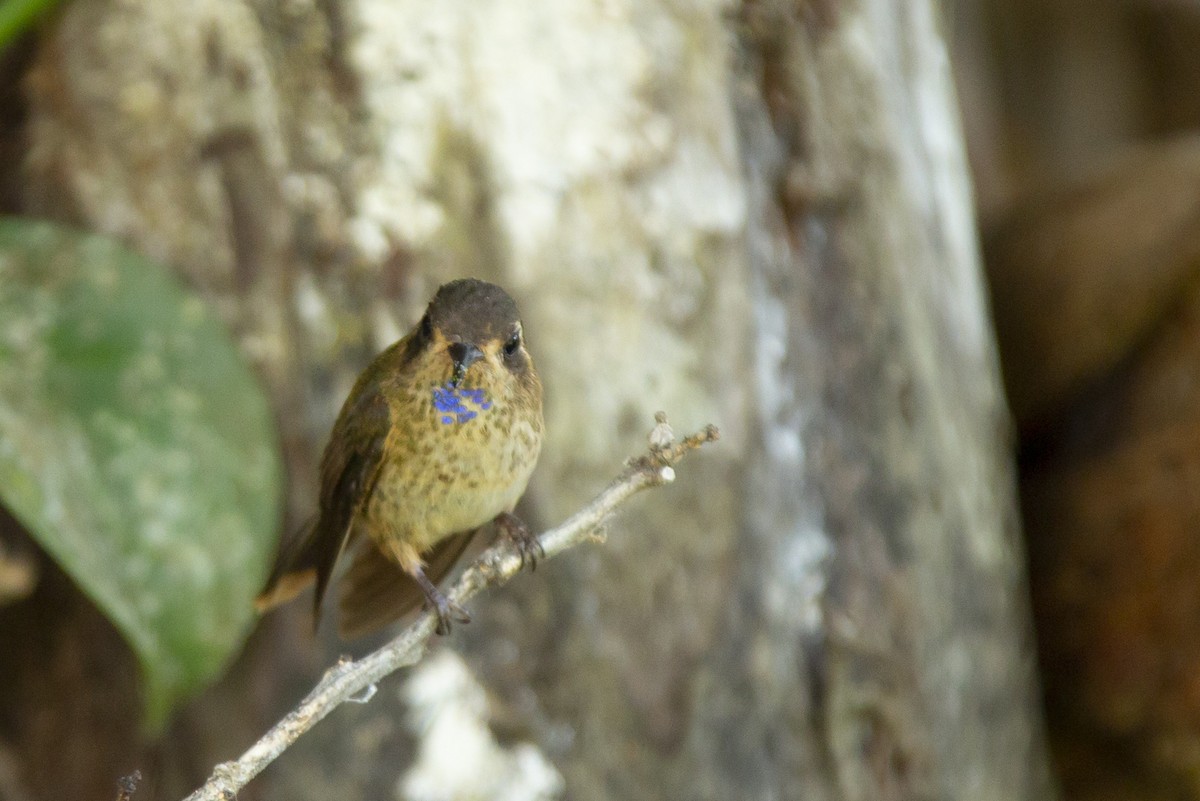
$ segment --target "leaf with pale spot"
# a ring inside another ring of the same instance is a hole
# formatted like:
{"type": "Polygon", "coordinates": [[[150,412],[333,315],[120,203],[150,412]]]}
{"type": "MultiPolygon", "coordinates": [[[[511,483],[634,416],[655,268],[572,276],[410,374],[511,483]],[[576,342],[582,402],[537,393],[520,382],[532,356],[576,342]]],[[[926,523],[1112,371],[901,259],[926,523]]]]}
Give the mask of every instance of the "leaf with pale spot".
{"type": "Polygon", "coordinates": [[[160,726],[175,702],[210,682],[241,643],[252,620],[252,597],[261,579],[276,530],[281,469],[271,416],[264,395],[223,329],[202,301],[182,289],[165,269],[103,238],[32,221],[0,219],[0,499],[125,636],[142,664],[148,724],[160,726]]]}

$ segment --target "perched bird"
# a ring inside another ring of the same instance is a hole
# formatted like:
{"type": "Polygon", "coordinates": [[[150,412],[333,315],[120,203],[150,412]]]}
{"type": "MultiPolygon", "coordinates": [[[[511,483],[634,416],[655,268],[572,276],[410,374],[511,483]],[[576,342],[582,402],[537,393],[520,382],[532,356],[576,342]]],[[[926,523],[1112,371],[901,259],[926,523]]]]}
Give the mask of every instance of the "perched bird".
{"type": "Polygon", "coordinates": [[[467,623],[469,616],[438,589],[437,584],[452,568],[476,532],[491,521],[516,542],[524,558],[535,561],[540,546],[511,511],[524,492],[540,452],[543,433],[542,387],[526,346],[516,304],[500,286],[467,278],[440,286],[415,329],[376,357],[359,377],[340,411],[322,458],[319,509],[313,521],[282,549],[257,605],[263,611],[291,599],[315,579],[314,615],[318,620],[321,604],[342,554],[350,565],[340,579],[340,634],[347,639],[373,631],[425,603],[437,611],[439,633],[447,633],[452,619],[467,623]]]}

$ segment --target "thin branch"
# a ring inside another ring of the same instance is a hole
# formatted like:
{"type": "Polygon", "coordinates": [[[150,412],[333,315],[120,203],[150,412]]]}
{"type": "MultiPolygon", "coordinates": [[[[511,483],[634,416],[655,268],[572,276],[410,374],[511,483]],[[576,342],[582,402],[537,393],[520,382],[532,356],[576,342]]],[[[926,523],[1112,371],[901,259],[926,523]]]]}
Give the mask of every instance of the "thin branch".
{"type": "MultiPolygon", "coordinates": [[[[312,692],[236,761],[218,765],[207,782],[184,801],[230,801],[238,791],[327,714],[345,701],[369,699],[374,684],[397,669],[419,662],[436,624],[435,615],[427,612],[386,645],[357,661],[344,659],[328,670],[312,692]]],[[[545,554],[538,561],[551,558],[587,540],[602,539],[601,525],[617,506],[641,490],[674,481],[674,465],[689,452],[720,437],[717,428],[711,425],[677,443],[664,413],[656,414],[656,425],[649,435],[650,447],[646,453],[630,460],[622,473],[588,505],[559,526],[538,536],[545,554]]],[[[465,571],[447,595],[459,605],[487,587],[504,584],[521,570],[521,557],[515,545],[502,539],[465,571]]]]}
{"type": "Polygon", "coordinates": [[[132,774],[121,778],[118,782],[118,792],[117,801],[132,801],[132,798],[142,778],[141,771],[135,770],[132,774]]]}

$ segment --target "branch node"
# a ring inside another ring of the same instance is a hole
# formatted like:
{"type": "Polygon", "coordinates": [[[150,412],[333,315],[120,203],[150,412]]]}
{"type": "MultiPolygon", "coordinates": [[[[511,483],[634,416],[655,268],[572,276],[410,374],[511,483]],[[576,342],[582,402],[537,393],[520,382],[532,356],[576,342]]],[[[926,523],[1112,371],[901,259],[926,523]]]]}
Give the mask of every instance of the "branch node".
{"type": "Polygon", "coordinates": [[[666,413],[660,411],[655,414],[656,425],[648,435],[649,445],[652,452],[660,452],[670,448],[674,441],[674,433],[667,419],[666,413]]]}
{"type": "Polygon", "coordinates": [[[368,703],[376,694],[378,690],[376,683],[371,683],[357,695],[351,696],[346,700],[351,703],[362,704],[368,703]]]}

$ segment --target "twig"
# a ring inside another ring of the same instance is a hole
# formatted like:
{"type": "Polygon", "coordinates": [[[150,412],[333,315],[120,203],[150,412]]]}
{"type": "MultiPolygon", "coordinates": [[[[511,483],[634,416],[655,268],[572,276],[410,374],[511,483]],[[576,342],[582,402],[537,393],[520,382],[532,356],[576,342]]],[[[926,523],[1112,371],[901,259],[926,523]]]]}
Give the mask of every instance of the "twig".
{"type": "Polygon", "coordinates": [[[132,797],[136,791],[138,784],[142,778],[141,770],[136,770],[131,774],[121,778],[118,782],[118,792],[117,801],[131,801],[132,797]]]}
{"type": "MultiPolygon", "coordinates": [[[[366,691],[365,697],[370,698],[369,688],[399,668],[416,663],[424,655],[425,645],[436,625],[435,615],[427,612],[396,637],[376,651],[355,662],[345,658],[329,669],[311,693],[237,760],[218,765],[207,782],[184,801],[231,801],[237,792],[300,737],[336,707],[366,691]]],[[[620,503],[642,490],[674,481],[674,465],[690,451],[719,438],[717,427],[711,425],[677,443],[664,413],[656,413],[656,425],[650,436],[650,449],[643,455],[630,460],[622,473],[588,505],[559,526],[538,536],[545,554],[539,560],[552,558],[565,550],[597,536],[604,521],[620,503]]],[[[465,571],[447,595],[460,605],[484,588],[504,584],[521,570],[521,556],[515,545],[502,539],[465,571]]]]}

